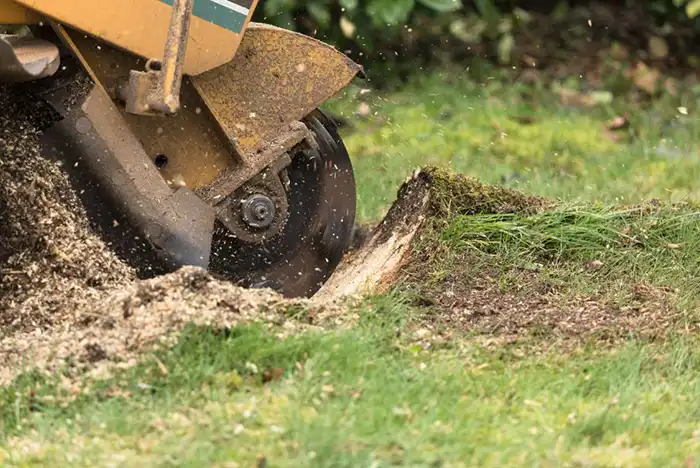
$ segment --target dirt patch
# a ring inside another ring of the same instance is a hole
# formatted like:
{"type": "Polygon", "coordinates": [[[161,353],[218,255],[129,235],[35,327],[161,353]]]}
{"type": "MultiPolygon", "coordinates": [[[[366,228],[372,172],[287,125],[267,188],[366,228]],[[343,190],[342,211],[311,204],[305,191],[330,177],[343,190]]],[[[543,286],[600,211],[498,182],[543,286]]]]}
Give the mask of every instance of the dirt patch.
{"type": "Polygon", "coordinates": [[[612,341],[632,335],[647,338],[661,337],[670,330],[677,327],[679,317],[668,293],[644,284],[635,284],[633,297],[623,305],[602,297],[594,297],[581,294],[567,295],[553,291],[530,289],[533,283],[523,278],[524,287],[519,291],[504,292],[496,279],[495,275],[475,278],[468,282],[456,275],[444,279],[444,287],[429,294],[427,299],[431,307],[422,319],[424,323],[472,334],[517,337],[528,336],[543,337],[548,339],[593,338],[612,341]]]}

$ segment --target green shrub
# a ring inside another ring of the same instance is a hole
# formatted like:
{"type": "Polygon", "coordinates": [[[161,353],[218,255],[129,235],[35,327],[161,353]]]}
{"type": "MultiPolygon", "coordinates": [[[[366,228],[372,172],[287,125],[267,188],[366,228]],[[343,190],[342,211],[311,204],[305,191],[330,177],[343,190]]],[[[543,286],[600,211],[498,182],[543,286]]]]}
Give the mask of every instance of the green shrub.
{"type": "Polygon", "coordinates": [[[289,0],[265,0],[262,9],[267,21],[285,27],[290,27],[307,32],[316,32],[320,35],[337,43],[353,43],[364,51],[374,51],[376,42],[396,41],[402,27],[408,23],[412,15],[417,12],[437,15],[453,13],[463,8],[461,0],[289,0]]]}
{"type": "Polygon", "coordinates": [[[696,17],[700,14],[700,0],[673,0],[673,6],[678,7],[684,6],[685,12],[688,18],[694,19],[696,17]]]}
{"type": "MultiPolygon", "coordinates": [[[[364,51],[371,52],[376,44],[398,39],[400,33],[417,17],[434,20],[418,22],[417,26],[423,27],[427,24],[431,27],[429,31],[418,31],[419,34],[441,34],[446,31],[459,38],[468,38],[481,35],[490,39],[506,37],[503,47],[507,47],[507,36],[514,23],[528,19],[522,5],[529,7],[536,6],[541,10],[560,11],[574,5],[586,5],[586,1],[546,0],[540,2],[509,0],[474,0],[469,2],[460,0],[264,0],[259,14],[264,16],[267,22],[316,34],[339,43],[353,43],[364,51]]],[[[687,18],[693,19],[700,14],[700,0],[647,0],[642,2],[649,13],[660,22],[677,19],[679,14],[687,18]]],[[[641,3],[637,0],[627,0],[627,6],[632,7],[641,3]]]]}
{"type": "MultiPolygon", "coordinates": [[[[262,0],[256,19],[315,36],[349,53],[365,65],[372,64],[374,77],[411,74],[418,68],[440,57],[484,57],[497,60],[502,64],[516,64],[519,33],[526,32],[534,12],[551,16],[553,23],[563,31],[570,29],[565,20],[583,21],[580,10],[574,14],[572,7],[594,7],[589,0],[375,0],[262,0]]],[[[649,26],[649,34],[663,35],[683,30],[683,40],[668,40],[678,54],[684,57],[688,42],[696,37],[700,29],[694,26],[700,11],[700,0],[625,0],[622,5],[620,0],[608,2],[613,13],[627,8],[636,15],[642,13],[642,26],[649,26]],[[675,29],[681,22],[683,27],[675,29]]],[[[604,34],[630,38],[629,31],[617,31],[612,29],[604,34]]],[[[543,25],[541,18],[532,31],[542,31],[543,25]]],[[[562,31],[561,40],[570,40],[571,34],[562,31]]],[[[637,47],[647,39],[643,37],[631,46],[637,47]]]]}

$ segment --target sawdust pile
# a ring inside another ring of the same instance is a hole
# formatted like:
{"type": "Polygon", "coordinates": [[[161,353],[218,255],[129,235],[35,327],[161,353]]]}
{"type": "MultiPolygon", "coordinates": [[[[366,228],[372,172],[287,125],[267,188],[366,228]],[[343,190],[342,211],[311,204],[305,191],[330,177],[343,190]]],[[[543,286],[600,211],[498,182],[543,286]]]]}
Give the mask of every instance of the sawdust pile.
{"type": "Polygon", "coordinates": [[[154,279],[135,282],[100,302],[97,306],[83,309],[62,326],[55,326],[48,334],[38,331],[17,333],[0,341],[0,362],[11,364],[0,368],[0,383],[9,382],[27,363],[38,370],[49,371],[70,367],[74,370],[96,373],[107,371],[114,366],[121,367],[136,364],[139,353],[175,344],[180,332],[189,324],[218,329],[228,329],[240,324],[256,322],[273,326],[280,337],[321,326],[330,327],[346,326],[357,319],[339,304],[305,300],[289,300],[270,290],[251,291],[212,278],[208,273],[198,268],[187,267],[171,274],[154,279]]]}
{"type": "Polygon", "coordinates": [[[76,311],[101,300],[108,291],[133,279],[133,272],[118,259],[91,231],[80,203],[58,165],[39,157],[37,128],[49,117],[46,108],[27,95],[13,89],[0,89],[0,336],[16,330],[45,329],[70,321],[76,311]]]}

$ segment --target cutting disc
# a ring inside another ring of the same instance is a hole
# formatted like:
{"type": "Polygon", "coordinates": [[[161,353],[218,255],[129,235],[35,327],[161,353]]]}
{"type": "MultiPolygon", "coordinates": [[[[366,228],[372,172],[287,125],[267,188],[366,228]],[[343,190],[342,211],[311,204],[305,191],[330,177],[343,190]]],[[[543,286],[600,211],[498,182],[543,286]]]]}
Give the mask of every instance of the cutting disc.
{"type": "Polygon", "coordinates": [[[289,297],[312,296],[331,275],[350,246],[356,211],[356,189],[352,166],[348,153],[331,119],[320,110],[315,110],[303,121],[316,137],[318,148],[312,155],[301,153],[293,155],[291,166],[287,167],[289,216],[285,226],[280,234],[262,243],[247,244],[234,237],[222,225],[216,230],[210,268],[212,273],[228,278],[248,287],[270,287],[289,297]]]}

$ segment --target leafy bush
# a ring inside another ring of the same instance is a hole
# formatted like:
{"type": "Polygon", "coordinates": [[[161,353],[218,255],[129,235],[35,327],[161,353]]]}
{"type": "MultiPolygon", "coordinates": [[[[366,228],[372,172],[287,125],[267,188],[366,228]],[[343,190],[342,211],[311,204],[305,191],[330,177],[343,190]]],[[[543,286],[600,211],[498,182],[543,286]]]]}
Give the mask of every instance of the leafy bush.
{"type": "MultiPolygon", "coordinates": [[[[470,3],[459,0],[262,0],[263,14],[274,22],[287,26],[296,24],[300,15],[305,16],[312,20],[320,30],[341,26],[340,21],[349,21],[355,26],[361,29],[372,29],[379,34],[406,24],[415,12],[442,14],[451,14],[459,11],[472,10],[477,12],[491,25],[502,19],[504,13],[514,12],[522,4],[533,5],[533,2],[493,0],[474,0],[470,3]]],[[[700,0],[647,0],[641,3],[647,4],[648,11],[669,15],[683,8],[686,17],[692,19],[700,15],[700,0]]],[[[582,4],[587,2],[565,1],[548,1],[537,2],[546,8],[549,6],[553,9],[569,4],[582,4]]],[[[626,5],[631,6],[640,3],[634,0],[628,0],[626,5]]]]}
{"type": "MultiPolygon", "coordinates": [[[[361,55],[364,63],[371,61],[392,62],[438,53],[435,46],[449,42],[453,52],[460,49],[497,58],[502,63],[510,63],[514,58],[513,51],[517,42],[516,33],[532,20],[532,10],[561,19],[576,6],[594,6],[587,0],[474,0],[469,2],[461,0],[263,0],[258,11],[261,20],[318,37],[346,51],[361,55]]],[[[692,23],[700,13],[700,0],[625,0],[621,6],[619,1],[606,3],[617,11],[640,11],[650,29],[640,41],[673,29],[668,24],[692,23]]],[[[695,37],[700,29],[683,27],[683,30],[695,37]]],[[[607,34],[614,36],[618,33],[611,29],[607,34]]],[[[562,32],[562,40],[570,34],[562,32]]],[[[541,21],[534,29],[543,27],[541,21]]]]}
{"type": "Polygon", "coordinates": [[[444,14],[453,13],[463,8],[461,0],[289,0],[267,0],[262,3],[262,9],[267,21],[285,27],[291,27],[306,32],[313,31],[336,42],[353,42],[363,50],[370,51],[375,50],[375,43],[396,39],[400,31],[400,26],[406,25],[413,13],[444,14]]]}
{"type": "Polygon", "coordinates": [[[700,0],[673,0],[674,7],[679,7],[683,6],[685,8],[685,12],[688,18],[693,19],[700,14],[700,0]]]}
{"type": "MultiPolygon", "coordinates": [[[[456,11],[462,8],[462,0],[313,0],[309,1],[301,0],[266,0],[263,4],[265,14],[271,17],[280,16],[282,21],[293,22],[293,15],[304,8],[320,26],[328,26],[333,18],[333,11],[338,7],[345,17],[368,20],[374,27],[381,28],[388,25],[392,26],[406,23],[413,11],[417,8],[424,7],[439,13],[448,13],[456,11]]],[[[485,0],[487,4],[491,0],[485,0]]]]}
{"type": "Polygon", "coordinates": [[[366,57],[387,55],[386,46],[399,46],[402,55],[411,55],[409,43],[418,38],[438,38],[447,35],[466,41],[478,40],[482,37],[499,41],[499,57],[508,62],[509,51],[513,45],[512,28],[529,18],[524,10],[516,8],[499,8],[499,2],[492,0],[475,0],[473,6],[465,7],[461,0],[267,0],[262,2],[261,11],[265,21],[315,35],[344,48],[358,49],[366,57]],[[404,37],[412,32],[412,38],[404,37]]]}

